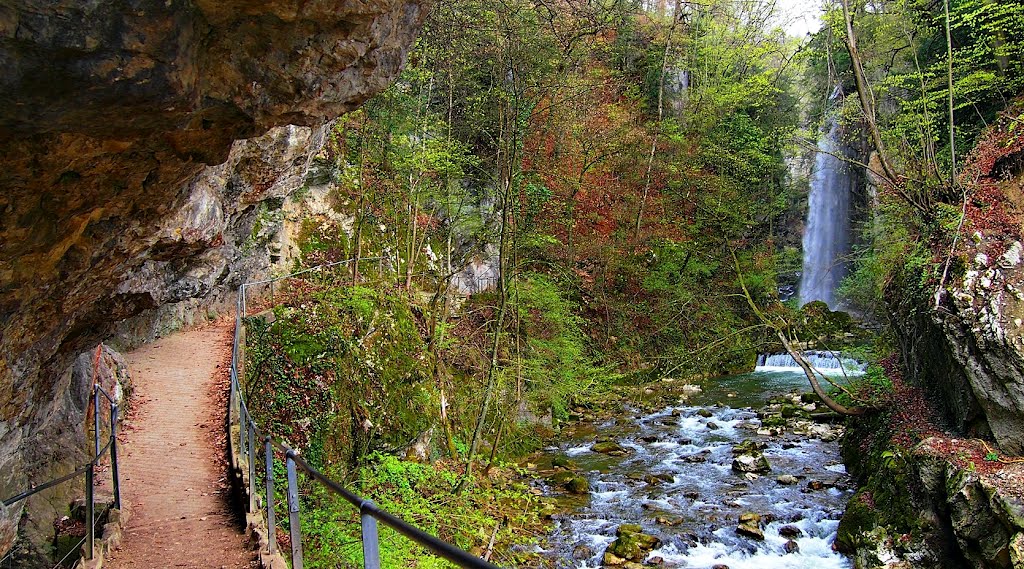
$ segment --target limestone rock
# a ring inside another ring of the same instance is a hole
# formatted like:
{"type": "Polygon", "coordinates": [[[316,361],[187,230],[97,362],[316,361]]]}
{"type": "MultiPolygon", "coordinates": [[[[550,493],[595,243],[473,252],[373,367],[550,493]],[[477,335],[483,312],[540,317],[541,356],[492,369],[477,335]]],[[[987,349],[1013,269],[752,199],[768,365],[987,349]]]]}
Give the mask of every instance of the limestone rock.
{"type": "Polygon", "coordinates": [[[761,453],[755,454],[743,454],[736,457],[732,463],[732,470],[739,473],[750,473],[763,474],[771,471],[771,466],[765,457],[761,453]]]}
{"type": "MultiPolygon", "coordinates": [[[[282,161],[290,148],[306,158],[324,123],[352,109],[389,84],[398,73],[425,12],[422,0],[380,0],[324,2],[225,0],[138,0],[128,9],[113,0],[13,0],[0,9],[0,58],[5,70],[0,86],[0,157],[0,324],[0,497],[6,497],[78,461],[67,449],[81,447],[76,427],[83,419],[72,397],[67,371],[77,355],[117,331],[140,339],[160,331],[165,321],[178,319],[240,283],[251,272],[265,270],[265,259],[247,262],[239,245],[251,236],[260,201],[287,194],[306,173],[307,162],[282,161]],[[144,312],[150,316],[136,323],[125,321],[144,312]]],[[[0,510],[0,555],[8,549],[22,506],[0,510]]],[[[28,518],[42,527],[50,523],[46,507],[29,501],[28,518]]]]}
{"type": "Polygon", "coordinates": [[[762,542],[765,538],[763,531],[760,529],[761,517],[759,514],[749,512],[740,515],[739,520],[739,524],[734,531],[739,535],[751,538],[762,542]]]}

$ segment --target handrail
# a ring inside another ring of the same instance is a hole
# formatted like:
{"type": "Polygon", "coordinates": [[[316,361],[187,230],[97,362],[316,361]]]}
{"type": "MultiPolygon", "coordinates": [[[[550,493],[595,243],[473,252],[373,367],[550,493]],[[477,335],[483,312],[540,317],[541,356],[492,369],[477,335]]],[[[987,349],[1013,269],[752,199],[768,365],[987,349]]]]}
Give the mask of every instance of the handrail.
{"type": "Polygon", "coordinates": [[[291,537],[291,554],[293,569],[302,569],[303,564],[296,469],[300,468],[329,490],[340,496],[359,510],[361,520],[364,563],[366,569],[380,568],[377,521],[381,522],[442,558],[459,566],[472,569],[499,569],[495,565],[421,530],[399,518],[379,508],[372,502],[348,490],[304,461],[297,451],[282,441],[276,441],[262,431],[252,417],[244,400],[238,376],[239,356],[243,317],[246,310],[246,289],[253,286],[270,284],[320,269],[361,261],[379,260],[379,257],[343,260],[314,267],[286,275],[242,284],[239,288],[238,294],[230,371],[231,382],[228,409],[228,433],[230,445],[235,442],[232,431],[234,406],[238,406],[238,448],[248,467],[249,513],[256,512],[255,465],[257,439],[263,439],[266,489],[266,511],[268,535],[268,554],[276,553],[273,462],[275,449],[285,454],[288,487],[287,496],[291,537]]]}
{"type": "Polygon", "coordinates": [[[43,491],[74,479],[85,474],[86,514],[85,559],[92,560],[95,554],[95,527],[97,519],[95,508],[95,471],[101,459],[109,452],[111,457],[111,472],[113,487],[114,508],[121,509],[120,483],[117,452],[117,425],[119,421],[119,404],[97,383],[93,383],[92,395],[94,426],[93,440],[94,446],[94,454],[88,462],[81,464],[70,473],[32,487],[25,491],[0,501],[5,508],[13,505],[43,491]],[[104,446],[100,447],[100,399],[101,395],[109,402],[109,435],[104,446]]]}

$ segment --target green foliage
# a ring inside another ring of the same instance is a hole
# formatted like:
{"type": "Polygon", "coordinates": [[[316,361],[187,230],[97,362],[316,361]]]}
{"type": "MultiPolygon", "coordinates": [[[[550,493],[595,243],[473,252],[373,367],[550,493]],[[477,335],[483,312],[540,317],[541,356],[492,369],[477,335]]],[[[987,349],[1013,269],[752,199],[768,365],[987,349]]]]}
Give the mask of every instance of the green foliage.
{"type": "Polygon", "coordinates": [[[513,290],[512,299],[518,309],[521,322],[521,332],[526,344],[521,366],[529,400],[540,412],[550,408],[555,419],[564,420],[570,407],[601,391],[612,374],[593,363],[582,332],[584,321],[578,314],[580,308],[569,301],[553,279],[539,274],[529,274],[524,276],[513,290]]]}
{"type": "MultiPolygon", "coordinates": [[[[512,472],[497,467],[490,478],[480,478],[456,495],[452,493],[462,478],[459,470],[448,463],[424,464],[400,460],[391,455],[373,454],[358,472],[357,491],[375,502],[379,507],[428,532],[467,550],[476,547],[485,547],[497,526],[495,560],[505,566],[516,566],[527,558],[511,548],[530,544],[534,533],[542,524],[538,514],[538,500],[524,483],[513,481],[512,472]]],[[[312,568],[360,567],[362,556],[357,513],[352,505],[312,484],[304,508],[303,524],[306,540],[306,565],[312,568]]],[[[382,567],[449,567],[453,566],[429,554],[420,546],[384,526],[379,525],[382,567]]]]}

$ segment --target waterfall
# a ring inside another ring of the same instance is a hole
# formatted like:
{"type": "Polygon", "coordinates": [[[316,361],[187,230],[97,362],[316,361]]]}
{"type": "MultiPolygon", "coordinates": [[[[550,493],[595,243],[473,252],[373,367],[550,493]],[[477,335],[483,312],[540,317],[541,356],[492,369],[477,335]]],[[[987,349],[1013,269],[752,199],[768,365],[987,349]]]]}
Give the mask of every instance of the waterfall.
{"type": "MultiPolygon", "coordinates": [[[[835,354],[825,351],[806,351],[800,353],[806,362],[819,371],[830,375],[845,373],[849,375],[860,375],[866,368],[865,364],[839,354],[835,354]]],[[[802,373],[802,370],[791,355],[786,354],[762,354],[758,356],[755,371],[791,371],[802,373]]]]}
{"type": "MultiPolygon", "coordinates": [[[[816,300],[824,301],[833,309],[837,308],[836,290],[846,272],[845,256],[849,253],[850,239],[850,203],[853,178],[848,164],[838,157],[850,157],[850,149],[840,141],[842,130],[837,113],[831,113],[822,130],[811,180],[807,223],[803,238],[803,269],[800,287],[800,305],[816,300]]],[[[833,102],[842,98],[841,90],[837,88],[832,97],[833,102]]]]}

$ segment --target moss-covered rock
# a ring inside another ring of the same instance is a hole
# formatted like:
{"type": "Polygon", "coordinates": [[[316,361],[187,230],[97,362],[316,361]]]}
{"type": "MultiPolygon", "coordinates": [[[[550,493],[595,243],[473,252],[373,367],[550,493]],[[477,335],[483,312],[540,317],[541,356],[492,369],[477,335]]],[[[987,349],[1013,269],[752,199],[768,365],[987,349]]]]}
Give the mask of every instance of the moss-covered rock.
{"type": "Polygon", "coordinates": [[[594,444],[591,448],[593,452],[605,454],[612,456],[625,456],[629,454],[629,451],[618,443],[614,441],[602,441],[594,444]]]}
{"type": "Polygon", "coordinates": [[[606,557],[610,554],[615,557],[628,561],[642,561],[649,552],[660,545],[661,541],[659,538],[643,533],[641,526],[634,524],[621,524],[616,532],[617,539],[609,545],[606,551],[606,557]]]}

